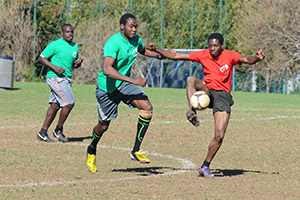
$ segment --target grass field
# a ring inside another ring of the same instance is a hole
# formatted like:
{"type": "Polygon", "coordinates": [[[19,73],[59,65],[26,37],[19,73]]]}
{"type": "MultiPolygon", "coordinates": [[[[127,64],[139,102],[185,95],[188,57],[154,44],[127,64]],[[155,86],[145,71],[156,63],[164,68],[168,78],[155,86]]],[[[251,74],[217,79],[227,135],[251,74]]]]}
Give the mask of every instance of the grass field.
{"type": "MultiPolygon", "coordinates": [[[[130,160],[129,154],[134,142],[138,110],[129,108],[123,104],[119,105],[119,117],[111,123],[110,129],[106,132],[98,146],[97,161],[99,172],[95,174],[89,173],[86,167],[86,148],[90,142],[92,129],[97,122],[97,108],[94,85],[72,85],[76,100],[76,104],[64,127],[64,134],[71,139],[69,143],[56,142],[51,144],[41,142],[36,139],[36,135],[40,129],[48,107],[49,89],[46,83],[21,83],[15,82],[13,90],[0,91],[0,199],[163,199],[271,199],[300,199],[300,153],[299,149],[300,139],[299,135],[300,131],[300,95],[288,95],[236,92],[232,93],[235,104],[232,108],[232,115],[223,145],[211,164],[211,168],[216,177],[215,179],[207,179],[198,176],[197,170],[206,155],[208,145],[212,138],[214,124],[211,110],[199,111],[200,127],[195,128],[186,120],[185,113],[187,106],[185,90],[177,89],[144,88],[154,107],[154,116],[141,148],[148,153],[152,163],[145,165],[130,160]]],[[[48,131],[50,138],[57,121],[56,119],[48,131]]]]}

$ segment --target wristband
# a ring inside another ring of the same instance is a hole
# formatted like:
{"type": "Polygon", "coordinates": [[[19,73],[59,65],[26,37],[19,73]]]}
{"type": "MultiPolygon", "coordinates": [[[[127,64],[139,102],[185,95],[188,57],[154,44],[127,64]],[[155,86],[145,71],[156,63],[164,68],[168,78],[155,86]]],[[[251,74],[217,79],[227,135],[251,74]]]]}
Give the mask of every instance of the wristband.
{"type": "Polygon", "coordinates": [[[158,53],[156,56],[157,59],[161,59],[162,56],[161,53],[158,53]]]}

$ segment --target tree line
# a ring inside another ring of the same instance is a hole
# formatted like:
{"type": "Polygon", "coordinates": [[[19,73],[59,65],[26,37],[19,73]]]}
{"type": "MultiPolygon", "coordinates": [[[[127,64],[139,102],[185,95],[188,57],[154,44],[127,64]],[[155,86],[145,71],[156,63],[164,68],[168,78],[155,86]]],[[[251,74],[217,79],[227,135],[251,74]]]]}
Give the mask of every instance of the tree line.
{"type": "Polygon", "coordinates": [[[101,5],[99,0],[71,0],[67,1],[51,0],[38,0],[36,10],[36,28],[34,22],[34,14],[33,0],[3,0],[0,4],[1,8],[0,35],[1,33],[0,49],[1,55],[13,55],[15,62],[15,80],[19,81],[23,79],[30,81],[35,68],[36,76],[42,72],[40,67],[33,68],[38,56],[49,42],[60,37],[60,30],[62,25],[67,22],[73,25],[75,29],[75,36],[74,41],[79,44],[80,54],[86,58],[82,67],[74,72],[74,80],[79,83],[95,84],[97,75],[101,67],[103,44],[111,35],[119,31],[119,17],[126,12],[132,12],[139,22],[138,33],[143,39],[144,43],[153,42],[159,47],[177,49],[200,49],[207,48],[206,41],[209,34],[213,32],[221,32],[225,37],[225,48],[238,51],[245,55],[251,55],[262,47],[267,54],[266,60],[252,67],[246,66],[241,67],[237,66],[237,70],[245,72],[257,71],[262,74],[275,74],[292,76],[298,73],[300,48],[299,20],[300,2],[296,0],[279,0],[275,1],[269,0],[245,0],[241,1],[235,0],[205,0],[195,1],[189,0],[185,1],[179,0],[151,0],[131,1],[117,0],[113,1],[101,0],[101,5]],[[32,31],[36,29],[36,35],[32,31]]]}

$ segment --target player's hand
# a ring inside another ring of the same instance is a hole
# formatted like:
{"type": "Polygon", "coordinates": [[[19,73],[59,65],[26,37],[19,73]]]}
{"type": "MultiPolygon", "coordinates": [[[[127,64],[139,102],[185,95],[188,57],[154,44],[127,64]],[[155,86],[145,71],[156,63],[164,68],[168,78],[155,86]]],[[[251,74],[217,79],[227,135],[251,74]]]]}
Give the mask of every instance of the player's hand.
{"type": "Polygon", "coordinates": [[[77,68],[80,67],[83,62],[84,58],[85,57],[81,57],[80,59],[75,60],[73,66],[75,67],[73,68],[77,68]]]}
{"type": "Polygon", "coordinates": [[[263,60],[264,59],[266,55],[264,51],[262,50],[264,49],[260,49],[256,54],[256,56],[259,60],[263,60]]]}
{"type": "Polygon", "coordinates": [[[172,49],[168,49],[168,51],[174,54],[176,54],[176,51],[172,49]]]}
{"type": "Polygon", "coordinates": [[[151,51],[155,51],[156,49],[155,45],[151,42],[150,43],[146,45],[146,49],[151,51]]]}
{"type": "MultiPolygon", "coordinates": [[[[168,53],[169,52],[173,54],[174,54],[178,53],[176,51],[172,49],[168,49],[168,53]]],[[[165,59],[167,58],[163,55],[161,55],[161,59],[165,59]]]]}
{"type": "Polygon", "coordinates": [[[63,74],[65,68],[57,67],[55,67],[54,70],[57,74],[63,74]]]}
{"type": "Polygon", "coordinates": [[[136,85],[140,85],[139,86],[145,87],[147,83],[147,79],[140,77],[137,78],[133,80],[135,81],[131,82],[136,85]]]}

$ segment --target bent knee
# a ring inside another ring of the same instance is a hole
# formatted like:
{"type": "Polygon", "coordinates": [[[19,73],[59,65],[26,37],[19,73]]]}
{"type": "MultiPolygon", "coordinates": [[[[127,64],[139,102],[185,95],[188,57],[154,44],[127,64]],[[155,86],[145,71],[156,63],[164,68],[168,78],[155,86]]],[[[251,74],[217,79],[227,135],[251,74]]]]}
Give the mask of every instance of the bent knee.
{"type": "Polygon", "coordinates": [[[196,79],[197,78],[193,76],[189,76],[187,79],[187,85],[191,85],[191,84],[195,83],[196,79]]]}
{"type": "Polygon", "coordinates": [[[140,107],[139,110],[150,111],[154,110],[153,109],[153,107],[149,100],[147,100],[147,103],[140,107]]]}
{"type": "Polygon", "coordinates": [[[146,108],[142,110],[151,111],[152,112],[153,111],[153,107],[152,104],[150,104],[146,107],[144,107],[146,108]]]}
{"type": "Polygon", "coordinates": [[[214,138],[218,143],[222,143],[224,138],[225,134],[216,134],[214,138]]]}

